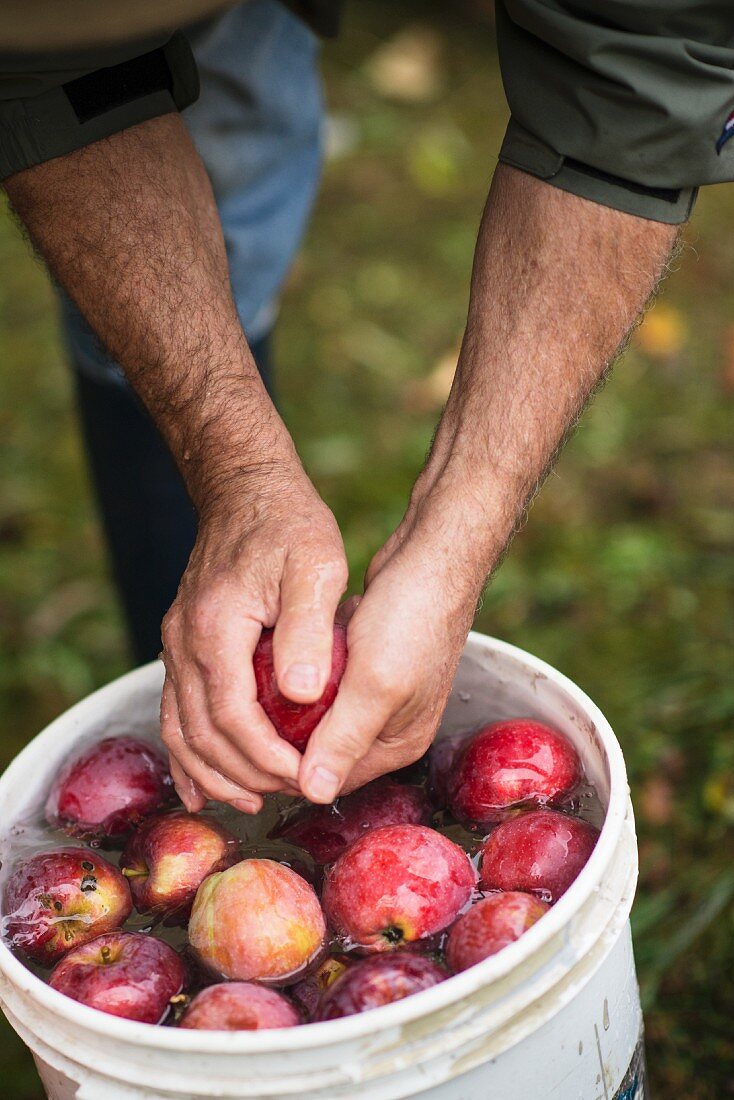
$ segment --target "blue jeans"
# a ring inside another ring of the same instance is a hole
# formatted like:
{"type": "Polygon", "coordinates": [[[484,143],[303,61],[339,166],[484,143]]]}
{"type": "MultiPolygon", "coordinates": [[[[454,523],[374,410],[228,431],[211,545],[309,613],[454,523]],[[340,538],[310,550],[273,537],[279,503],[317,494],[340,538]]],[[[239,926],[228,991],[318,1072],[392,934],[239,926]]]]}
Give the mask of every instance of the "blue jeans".
{"type": "MultiPolygon", "coordinates": [[[[272,390],[267,338],[275,319],[278,294],[304,230],[317,187],[321,158],[322,95],[318,66],[318,41],[305,24],[275,0],[252,0],[190,31],[200,71],[202,89],[200,99],[183,116],[210,176],[224,232],[234,301],[267,387],[272,390]]],[[[135,657],[138,662],[154,658],[160,647],[160,621],[173,599],[195,537],[195,518],[178,473],[154,425],[129,388],[120,367],[108,357],[71,301],[60,297],[64,335],[76,380],[76,390],[92,477],[135,657]]]]}

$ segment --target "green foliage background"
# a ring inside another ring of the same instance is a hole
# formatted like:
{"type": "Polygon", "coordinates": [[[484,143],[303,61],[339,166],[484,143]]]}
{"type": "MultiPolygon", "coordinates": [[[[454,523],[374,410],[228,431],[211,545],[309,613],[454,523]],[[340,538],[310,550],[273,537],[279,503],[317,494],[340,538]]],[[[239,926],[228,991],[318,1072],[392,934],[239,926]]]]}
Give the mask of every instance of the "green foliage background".
{"type": "MultiPolygon", "coordinates": [[[[587,414],[485,598],[476,626],[525,647],[559,667],[587,690],[611,719],[625,750],[640,828],[641,879],[634,917],[637,958],[647,1012],[648,1054],[654,1095],[706,1100],[734,1096],[734,681],[732,670],[734,562],[734,187],[718,187],[702,193],[677,270],[612,380],[587,414]]],[[[285,297],[276,345],[282,406],[305,462],[342,525],[357,590],[370,556],[399,520],[441,406],[461,330],[475,233],[506,118],[489,7],[480,0],[451,5],[353,3],[341,40],[325,48],[332,149],[318,211],[285,297]]],[[[120,621],[92,506],[48,280],[6,214],[0,215],[0,711],[4,763],[60,710],[128,667],[120,621]]],[[[37,1078],[23,1047],[4,1023],[0,1059],[0,1092],[10,1100],[42,1100],[37,1078]]]]}

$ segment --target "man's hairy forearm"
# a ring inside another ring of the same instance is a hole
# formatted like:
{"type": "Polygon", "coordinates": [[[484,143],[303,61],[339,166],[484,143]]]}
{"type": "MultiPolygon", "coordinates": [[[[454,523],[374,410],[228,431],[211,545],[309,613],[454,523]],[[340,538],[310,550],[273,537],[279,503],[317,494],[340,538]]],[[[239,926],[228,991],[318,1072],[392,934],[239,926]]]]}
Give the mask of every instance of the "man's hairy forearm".
{"type": "Polygon", "coordinates": [[[118,360],[164,434],[183,473],[195,504],[201,511],[229,493],[229,486],[276,454],[293,458],[290,440],[262,387],[231,297],[225,249],[215,203],[205,171],[179,116],[169,115],[135,127],[79,151],[20,173],[5,183],[11,203],[57,280],[75,301],[106,348],[118,360]]]}
{"type": "Polygon", "coordinates": [[[468,320],[455,382],[426,467],[416,486],[412,508],[429,522],[442,511],[467,533],[463,542],[479,569],[493,569],[532,496],[587,401],[627,339],[666,268],[677,233],[673,227],[629,216],[565,193],[516,170],[501,166],[496,173],[484,215],[476,250],[468,320]]]}

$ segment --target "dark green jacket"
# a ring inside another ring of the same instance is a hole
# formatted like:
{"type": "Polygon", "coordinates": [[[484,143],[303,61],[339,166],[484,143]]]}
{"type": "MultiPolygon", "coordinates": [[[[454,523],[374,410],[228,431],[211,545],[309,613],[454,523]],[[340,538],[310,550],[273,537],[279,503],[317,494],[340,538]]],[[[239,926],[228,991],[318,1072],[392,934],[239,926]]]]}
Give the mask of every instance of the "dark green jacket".
{"type": "MultiPolygon", "coordinates": [[[[687,219],[699,185],[734,180],[734,0],[496,0],[500,66],[512,117],[500,152],[500,160],[589,199],[655,220],[674,223],[687,219]]],[[[3,50],[2,16],[0,3],[0,179],[158,115],[185,107],[199,94],[196,68],[184,34],[164,33],[144,41],[30,54],[3,50]]],[[[322,33],[334,33],[341,0],[293,0],[292,5],[322,33]]]]}

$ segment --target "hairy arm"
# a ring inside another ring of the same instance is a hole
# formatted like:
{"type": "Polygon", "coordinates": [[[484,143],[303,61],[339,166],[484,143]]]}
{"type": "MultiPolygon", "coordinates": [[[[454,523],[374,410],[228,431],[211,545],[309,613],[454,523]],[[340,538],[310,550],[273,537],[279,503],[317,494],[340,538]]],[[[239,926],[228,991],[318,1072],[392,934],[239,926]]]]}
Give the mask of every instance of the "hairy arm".
{"type": "Polygon", "coordinates": [[[208,178],[179,116],[169,115],[129,129],[86,148],[17,174],[5,183],[8,196],[41,255],[124,370],[167,440],[199,514],[199,535],[184,581],[164,628],[166,679],[162,708],[162,728],[179,790],[191,810],[203,805],[203,793],[252,811],[259,809],[262,792],[295,786],[301,756],[276,734],[257,702],[251,658],[263,625],[276,626],[275,657],[281,689],[297,702],[318,698],[330,666],[333,617],[346,580],[346,562],[336,523],[305,475],[288,434],[261,384],[231,298],[224,242],[208,178]]]}
{"type": "Polygon", "coordinates": [[[588,399],[625,342],[664,271],[677,234],[675,228],[609,209],[552,187],[512,168],[500,166],[493,180],[476,247],[468,319],[455,380],[426,465],[416,482],[404,521],[371,563],[364,596],[349,624],[349,664],[336,703],[312,738],[301,771],[317,766],[331,768],[334,787],[353,786],[418,757],[430,743],[444,707],[458,660],[483,586],[500,559],[532,497],[588,399]]]}

